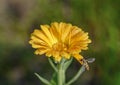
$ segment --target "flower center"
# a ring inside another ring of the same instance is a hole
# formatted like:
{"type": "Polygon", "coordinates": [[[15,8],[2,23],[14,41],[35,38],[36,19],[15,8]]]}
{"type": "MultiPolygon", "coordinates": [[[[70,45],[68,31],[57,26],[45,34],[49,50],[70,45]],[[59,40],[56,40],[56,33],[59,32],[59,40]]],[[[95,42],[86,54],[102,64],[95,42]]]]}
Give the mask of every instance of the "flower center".
{"type": "Polygon", "coordinates": [[[53,44],[52,48],[56,51],[61,52],[67,50],[67,48],[65,44],[61,42],[56,42],[58,43],[53,44]]]}

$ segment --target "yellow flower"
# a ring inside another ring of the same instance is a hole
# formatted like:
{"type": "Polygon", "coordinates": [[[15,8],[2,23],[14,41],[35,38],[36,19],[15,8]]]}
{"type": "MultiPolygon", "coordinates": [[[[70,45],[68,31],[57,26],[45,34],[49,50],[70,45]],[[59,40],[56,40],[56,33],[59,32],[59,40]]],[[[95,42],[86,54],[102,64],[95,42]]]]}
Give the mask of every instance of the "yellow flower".
{"type": "Polygon", "coordinates": [[[67,23],[59,22],[61,23],[55,22],[53,24],[52,22],[50,26],[48,25],[40,25],[41,29],[35,29],[33,33],[31,35],[31,40],[29,42],[32,46],[32,47],[36,49],[35,54],[39,54],[40,55],[44,54],[48,57],[52,57],[57,61],[59,62],[63,57],[66,59],[70,59],[70,57],[74,57],[76,59],[82,64],[84,63],[83,60],[83,59],[82,55],[78,54],[82,51],[80,50],[87,50],[88,48],[88,43],[91,43],[91,40],[90,40],[87,32],[85,32],[80,28],[76,26],[72,26],[71,24],[67,23]]]}

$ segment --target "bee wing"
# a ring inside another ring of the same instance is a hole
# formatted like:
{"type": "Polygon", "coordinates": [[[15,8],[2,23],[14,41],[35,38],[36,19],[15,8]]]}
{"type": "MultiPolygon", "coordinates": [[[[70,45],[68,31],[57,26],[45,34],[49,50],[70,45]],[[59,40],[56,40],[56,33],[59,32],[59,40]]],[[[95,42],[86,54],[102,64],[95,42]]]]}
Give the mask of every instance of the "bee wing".
{"type": "Polygon", "coordinates": [[[89,63],[93,63],[95,60],[95,58],[89,58],[85,60],[89,63]]]}

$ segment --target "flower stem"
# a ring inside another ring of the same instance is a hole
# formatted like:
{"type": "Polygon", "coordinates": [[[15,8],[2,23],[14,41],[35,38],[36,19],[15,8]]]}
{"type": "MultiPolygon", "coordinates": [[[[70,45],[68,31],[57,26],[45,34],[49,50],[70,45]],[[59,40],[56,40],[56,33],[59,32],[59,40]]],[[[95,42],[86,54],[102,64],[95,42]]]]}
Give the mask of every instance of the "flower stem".
{"type": "Polygon", "coordinates": [[[65,69],[64,71],[63,67],[65,60],[63,60],[59,63],[58,68],[58,85],[64,85],[65,83],[65,69]]]}
{"type": "Polygon", "coordinates": [[[85,67],[83,66],[82,66],[74,77],[67,83],[64,85],[70,85],[78,79],[81,74],[85,71],[85,67]]]}
{"type": "Polygon", "coordinates": [[[62,79],[63,81],[62,76],[62,70],[61,67],[58,71],[58,85],[63,85],[63,82],[62,79]]]}

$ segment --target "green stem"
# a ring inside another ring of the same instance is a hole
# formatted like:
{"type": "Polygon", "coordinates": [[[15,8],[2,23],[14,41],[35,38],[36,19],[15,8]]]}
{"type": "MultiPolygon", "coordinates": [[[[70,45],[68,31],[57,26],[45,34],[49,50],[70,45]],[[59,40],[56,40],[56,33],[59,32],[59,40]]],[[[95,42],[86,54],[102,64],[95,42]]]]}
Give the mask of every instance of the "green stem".
{"type": "Polygon", "coordinates": [[[64,59],[59,63],[58,68],[58,85],[64,85],[65,83],[65,70],[63,68],[65,60],[64,59]]]}
{"type": "Polygon", "coordinates": [[[61,67],[58,71],[58,85],[63,85],[62,76],[62,71],[61,67]]]}
{"type": "Polygon", "coordinates": [[[69,85],[76,81],[79,77],[85,70],[85,68],[86,67],[82,66],[74,77],[67,83],[64,85],[69,85]]]}
{"type": "Polygon", "coordinates": [[[65,84],[66,79],[65,74],[65,70],[62,70],[62,75],[63,85],[65,84]]]}

